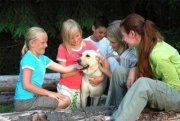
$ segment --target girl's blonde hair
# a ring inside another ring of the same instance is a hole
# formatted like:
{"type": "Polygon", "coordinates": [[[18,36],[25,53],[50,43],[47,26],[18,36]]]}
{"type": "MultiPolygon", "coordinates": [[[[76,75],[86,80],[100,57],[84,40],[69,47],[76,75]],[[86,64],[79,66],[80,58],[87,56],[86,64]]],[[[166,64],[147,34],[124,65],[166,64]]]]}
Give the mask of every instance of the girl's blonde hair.
{"type": "Polygon", "coordinates": [[[69,52],[71,47],[70,46],[70,39],[72,31],[75,31],[73,30],[78,29],[80,32],[82,37],[82,30],[80,26],[75,20],[71,19],[67,19],[67,20],[63,22],[61,29],[61,35],[63,42],[63,43],[69,52]]]}
{"type": "Polygon", "coordinates": [[[127,50],[127,45],[122,39],[122,35],[120,31],[120,24],[121,20],[115,20],[111,23],[110,23],[107,29],[107,35],[108,37],[116,40],[120,45],[121,50],[124,51],[126,48],[127,50]]]}
{"type": "Polygon", "coordinates": [[[24,36],[25,40],[25,42],[21,52],[22,52],[22,56],[23,55],[29,50],[29,42],[32,40],[36,40],[38,36],[40,33],[44,33],[47,34],[45,30],[43,28],[37,27],[33,27],[29,28],[24,36]]]}

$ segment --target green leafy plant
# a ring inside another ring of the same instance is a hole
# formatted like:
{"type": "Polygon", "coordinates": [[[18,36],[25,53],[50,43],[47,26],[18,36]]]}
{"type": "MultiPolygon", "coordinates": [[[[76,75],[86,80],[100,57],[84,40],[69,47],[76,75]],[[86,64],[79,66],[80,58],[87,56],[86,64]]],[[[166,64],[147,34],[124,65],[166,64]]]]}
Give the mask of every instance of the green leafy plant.
{"type": "MultiPolygon", "coordinates": [[[[106,15],[107,10],[105,11],[100,9],[101,7],[99,9],[99,4],[100,4],[105,7],[106,5],[110,3],[111,2],[105,1],[107,2],[98,1],[94,2],[85,0],[69,0],[71,1],[64,0],[60,0],[55,2],[51,2],[47,0],[36,0],[38,1],[30,0],[25,0],[17,1],[7,0],[5,1],[0,1],[0,10],[1,8],[0,15],[0,32],[10,32],[12,36],[12,39],[17,39],[22,38],[22,37],[27,29],[28,28],[32,26],[39,26],[44,28],[47,32],[49,36],[49,37],[54,38],[58,35],[58,33],[63,21],[70,18],[75,20],[80,24],[82,28],[91,28],[91,26],[95,17],[95,16],[102,15],[102,14],[106,15]]],[[[110,13],[115,13],[113,8],[110,13]]]]}
{"type": "Polygon", "coordinates": [[[4,113],[13,112],[14,111],[14,107],[13,103],[10,103],[6,104],[0,104],[0,113],[4,113]]]}
{"type": "Polygon", "coordinates": [[[77,108],[77,100],[79,93],[80,92],[76,91],[73,97],[72,101],[70,105],[70,109],[72,109],[72,110],[77,108]]]}

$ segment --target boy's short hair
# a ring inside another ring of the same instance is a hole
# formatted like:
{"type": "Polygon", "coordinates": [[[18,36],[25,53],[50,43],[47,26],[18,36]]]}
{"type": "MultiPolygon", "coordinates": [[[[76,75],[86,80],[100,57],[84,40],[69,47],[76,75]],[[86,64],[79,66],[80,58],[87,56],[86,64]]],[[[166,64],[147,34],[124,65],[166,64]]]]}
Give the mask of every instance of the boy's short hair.
{"type": "Polygon", "coordinates": [[[103,27],[107,28],[109,23],[108,19],[104,16],[100,16],[96,17],[93,24],[95,27],[96,28],[103,27]]]}

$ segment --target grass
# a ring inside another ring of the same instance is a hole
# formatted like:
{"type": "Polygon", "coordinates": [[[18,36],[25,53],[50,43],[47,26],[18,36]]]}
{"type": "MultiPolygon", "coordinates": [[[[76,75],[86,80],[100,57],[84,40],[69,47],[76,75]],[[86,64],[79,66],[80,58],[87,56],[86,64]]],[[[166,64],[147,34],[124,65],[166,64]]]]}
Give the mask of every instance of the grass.
{"type": "Polygon", "coordinates": [[[9,103],[5,104],[0,104],[0,113],[4,113],[13,112],[14,111],[14,107],[13,103],[9,103]]]}

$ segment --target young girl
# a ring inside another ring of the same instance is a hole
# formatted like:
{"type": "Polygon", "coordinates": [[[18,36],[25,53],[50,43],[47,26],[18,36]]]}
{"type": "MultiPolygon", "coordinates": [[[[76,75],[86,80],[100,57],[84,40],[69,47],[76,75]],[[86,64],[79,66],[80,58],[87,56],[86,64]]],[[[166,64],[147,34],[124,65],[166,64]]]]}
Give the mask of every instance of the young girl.
{"type": "Polygon", "coordinates": [[[48,39],[47,34],[44,30],[44,29],[37,27],[30,27],[25,35],[25,44],[22,50],[22,54],[23,56],[20,63],[20,72],[18,81],[16,86],[15,95],[14,106],[15,104],[15,111],[22,111],[40,109],[59,109],[66,108],[70,103],[70,98],[60,93],[53,92],[42,88],[42,85],[44,81],[44,79],[46,68],[56,71],[61,72],[69,72],[75,70],[76,70],[76,65],[65,67],[54,62],[51,59],[44,55],[47,44],[48,39]]]}
{"type": "MultiPolygon", "coordinates": [[[[112,45],[113,50],[117,52],[118,54],[117,56],[111,55],[107,58],[109,60],[107,61],[111,63],[110,67],[111,71],[112,73],[117,67],[122,66],[126,68],[133,68],[135,65],[137,61],[135,51],[135,49],[133,48],[128,47],[128,46],[122,38],[122,34],[120,32],[120,24],[121,20],[116,20],[109,24],[109,25],[107,29],[107,38],[109,39],[110,43],[111,47],[112,45]]],[[[106,101],[106,105],[110,105],[120,101],[117,101],[114,99],[110,97],[107,97],[106,101]]],[[[112,93],[113,88],[114,88],[111,83],[112,83],[110,80],[110,84],[108,93],[110,93],[107,95],[112,95],[116,93],[112,93]],[[111,93],[113,94],[110,94],[111,93]]]]}
{"type": "Polygon", "coordinates": [[[122,67],[115,69],[115,70],[112,76],[112,83],[113,87],[114,87],[112,91],[116,93],[115,97],[118,97],[120,103],[118,110],[113,114],[113,118],[118,121],[135,121],[138,117],[147,104],[151,107],[160,110],[180,112],[180,56],[177,50],[163,40],[163,37],[159,33],[154,23],[150,20],[146,20],[141,16],[137,14],[131,14],[122,21],[120,25],[120,29],[123,36],[123,40],[127,42],[130,47],[137,47],[138,57],[137,67],[129,71],[128,69],[122,67]]]}
{"type": "Polygon", "coordinates": [[[107,61],[111,63],[110,68],[112,73],[116,67],[120,65],[128,68],[131,68],[135,66],[137,60],[136,58],[135,49],[133,48],[129,48],[125,42],[125,41],[122,40],[122,36],[120,32],[120,27],[119,29],[120,23],[122,21],[118,20],[116,20],[109,24],[109,25],[107,29],[107,37],[110,42],[110,44],[113,50],[117,52],[119,54],[117,55],[109,55],[109,56],[107,59],[109,60],[107,61]]]}
{"type": "MultiPolygon", "coordinates": [[[[75,21],[71,19],[67,19],[69,20],[64,21],[61,30],[61,34],[63,42],[59,47],[58,50],[57,59],[61,65],[67,66],[70,65],[75,64],[77,63],[77,59],[81,56],[82,52],[86,50],[94,50],[98,51],[98,49],[89,41],[84,41],[82,38],[82,31],[78,23],[75,21]]],[[[58,84],[57,87],[58,92],[62,93],[70,97],[72,103],[76,105],[73,106],[78,107],[80,107],[80,90],[82,78],[82,72],[80,71],[73,71],[75,72],[67,73],[61,73],[61,76],[58,84]]],[[[103,79],[103,77],[99,77],[91,81],[95,85],[102,81],[103,79]]]]}

